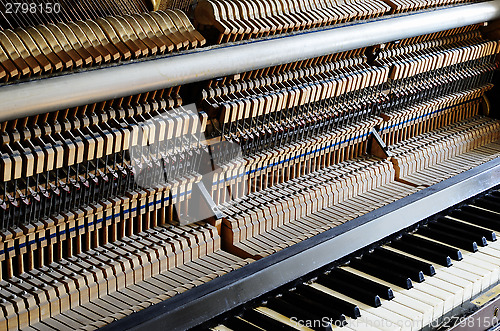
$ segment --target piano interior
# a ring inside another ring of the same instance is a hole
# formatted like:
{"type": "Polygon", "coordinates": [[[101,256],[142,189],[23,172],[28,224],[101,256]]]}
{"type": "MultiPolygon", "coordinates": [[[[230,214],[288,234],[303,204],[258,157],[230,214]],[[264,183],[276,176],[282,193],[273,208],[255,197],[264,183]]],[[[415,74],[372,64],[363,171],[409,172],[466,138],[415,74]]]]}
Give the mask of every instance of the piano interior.
{"type": "Polygon", "coordinates": [[[334,330],[485,330],[496,327],[500,289],[500,141],[499,101],[500,1],[436,0],[81,0],[0,2],[0,330],[334,330]]]}

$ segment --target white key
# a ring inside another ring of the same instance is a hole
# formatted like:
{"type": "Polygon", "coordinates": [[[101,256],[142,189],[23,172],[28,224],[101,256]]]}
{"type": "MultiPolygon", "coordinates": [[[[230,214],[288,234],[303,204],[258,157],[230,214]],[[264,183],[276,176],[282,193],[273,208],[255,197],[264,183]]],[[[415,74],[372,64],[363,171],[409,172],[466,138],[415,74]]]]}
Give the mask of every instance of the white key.
{"type": "Polygon", "coordinates": [[[463,296],[464,296],[462,288],[453,284],[446,282],[438,278],[432,277],[426,277],[425,282],[426,283],[445,291],[453,294],[454,298],[453,300],[453,304],[452,308],[461,305],[463,301],[463,296]]]}
{"type": "Polygon", "coordinates": [[[394,312],[407,318],[404,322],[405,323],[403,329],[418,330],[422,329],[425,325],[424,326],[423,314],[416,310],[405,305],[400,304],[397,300],[389,300],[381,299],[382,305],[384,308],[394,312]]]}
{"type": "MultiPolygon", "coordinates": [[[[456,266],[463,261],[453,261],[453,265],[449,267],[445,267],[440,265],[434,264],[436,272],[436,275],[432,277],[434,277],[447,281],[455,285],[462,287],[464,291],[462,302],[469,299],[473,296],[480,293],[482,288],[481,279],[482,277],[459,268],[456,266]]],[[[411,254],[395,249],[391,247],[386,247],[386,248],[412,258],[432,264],[432,262],[411,254]]]]}
{"type": "Polygon", "coordinates": [[[313,331],[313,330],[305,326],[304,326],[297,322],[292,321],[292,319],[277,312],[267,307],[263,307],[261,306],[256,308],[255,309],[255,310],[284,324],[292,327],[298,330],[307,331],[313,331]]]}
{"type": "Polygon", "coordinates": [[[418,289],[430,295],[432,295],[444,301],[444,305],[442,315],[453,309],[454,302],[455,298],[454,293],[449,292],[428,284],[424,281],[423,283],[413,283],[414,289],[418,289]]]}
{"type": "Polygon", "coordinates": [[[473,282],[467,280],[447,272],[448,271],[440,269],[436,269],[436,275],[432,276],[435,278],[443,281],[447,283],[455,285],[461,288],[463,295],[462,299],[462,303],[472,298],[473,282]]]}
{"type": "Polygon", "coordinates": [[[211,330],[216,331],[233,331],[233,330],[223,325],[218,325],[218,326],[211,328],[211,330]]]}
{"type": "Polygon", "coordinates": [[[401,298],[406,298],[414,301],[418,304],[412,304],[411,307],[420,311],[424,315],[424,319],[429,319],[433,320],[441,316],[444,306],[444,301],[426,293],[414,289],[408,290],[385,281],[352,268],[348,267],[342,267],[345,269],[360,276],[390,287],[393,291],[395,298],[392,300],[398,300],[401,298]]]}
{"type": "Polygon", "coordinates": [[[409,290],[387,282],[374,276],[364,273],[361,271],[348,267],[341,267],[344,269],[365,278],[389,287],[393,290],[394,296],[393,301],[400,303],[402,305],[412,308],[422,314],[422,320],[425,326],[427,321],[429,323],[434,319],[434,311],[437,310],[437,317],[441,316],[441,312],[443,311],[444,303],[443,301],[433,296],[418,290],[413,291],[414,289],[409,290]]]}
{"type": "MultiPolygon", "coordinates": [[[[369,315],[369,313],[365,312],[363,312],[361,317],[359,317],[355,319],[350,318],[346,321],[348,322],[346,326],[347,327],[353,330],[366,331],[378,331],[382,329],[376,327],[370,323],[370,319],[370,318],[364,316],[365,315],[369,315]]],[[[377,317],[372,315],[371,319],[373,319],[377,317]]]]}
{"type": "Polygon", "coordinates": [[[489,263],[493,266],[498,269],[500,265],[500,251],[490,247],[486,246],[487,247],[480,247],[478,252],[475,255],[477,258],[485,261],[489,263]],[[499,255],[494,255],[495,253],[499,255]]]}
{"type": "MultiPolygon", "coordinates": [[[[441,271],[456,276],[469,281],[473,283],[472,292],[472,296],[478,295],[481,291],[482,287],[482,277],[470,272],[457,267],[456,265],[462,262],[463,261],[456,261],[453,266],[450,267],[445,269],[439,271],[441,271]]],[[[437,275],[437,270],[436,273],[437,275]]]]}
{"type": "MultiPolygon", "coordinates": [[[[462,251],[463,259],[462,261],[476,266],[483,269],[483,270],[476,269],[476,271],[481,271],[480,275],[484,276],[482,291],[483,291],[488,287],[498,282],[500,278],[500,259],[497,257],[500,256],[500,243],[498,240],[494,242],[488,241],[488,246],[484,247],[478,246],[478,251],[474,253],[467,251],[462,251]],[[498,254],[494,255],[494,253],[492,253],[498,249],[498,254]],[[489,252],[491,256],[483,252],[489,252]],[[489,284],[487,283],[489,278],[489,284]],[[485,272],[483,271],[488,270],[485,272]]],[[[442,244],[452,247],[456,248],[456,247],[443,243],[442,244]]],[[[474,270],[473,268],[471,269],[467,268],[468,272],[474,270]]],[[[430,240],[435,241],[431,239],[427,238],[430,240]]]]}
{"type": "MultiPolygon", "coordinates": [[[[435,277],[443,273],[457,277],[469,282],[470,286],[472,286],[472,292],[471,296],[475,296],[481,292],[482,285],[481,281],[482,277],[464,270],[460,268],[457,268],[457,264],[461,263],[463,260],[461,261],[453,261],[453,265],[449,267],[445,267],[440,265],[435,265],[436,274],[435,277]]],[[[394,251],[406,256],[414,258],[428,263],[432,263],[432,262],[411,254],[395,249],[391,247],[386,247],[386,248],[394,251]]]]}
{"type": "MultiPolygon", "coordinates": [[[[486,271],[485,277],[489,278],[490,281],[488,287],[498,282],[499,272],[499,268],[489,261],[486,260],[488,257],[480,252],[472,253],[466,257],[464,257],[464,261],[469,264],[475,266],[476,268],[480,268],[486,271]]],[[[475,269],[479,272],[481,270],[475,269]]]]}
{"type": "Polygon", "coordinates": [[[370,275],[349,267],[341,267],[345,270],[360,276],[366,279],[369,279],[383,285],[391,287],[394,294],[394,299],[390,300],[381,299],[382,303],[382,307],[404,316],[413,321],[414,325],[422,327],[428,324],[433,320],[434,310],[433,304],[436,304],[442,312],[443,303],[429,295],[417,291],[413,292],[389,283],[370,275]]]}
{"type": "MultiPolygon", "coordinates": [[[[482,247],[481,250],[483,253],[496,258],[499,259],[498,257],[500,256],[500,249],[495,248],[497,247],[491,247],[494,246],[490,243],[487,247],[482,247]]],[[[495,243],[500,242],[500,239],[493,243],[495,243]]]]}

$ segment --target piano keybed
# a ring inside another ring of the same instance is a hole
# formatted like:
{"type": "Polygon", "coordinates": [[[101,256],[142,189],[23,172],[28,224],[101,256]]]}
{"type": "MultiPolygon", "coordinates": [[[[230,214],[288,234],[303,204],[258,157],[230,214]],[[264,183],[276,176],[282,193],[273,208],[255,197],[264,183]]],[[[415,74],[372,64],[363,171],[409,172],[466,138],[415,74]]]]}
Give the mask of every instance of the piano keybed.
{"type": "Polygon", "coordinates": [[[198,328],[216,330],[328,330],[332,329],[359,330],[418,330],[429,325],[435,328],[442,324],[445,315],[498,283],[500,270],[499,249],[497,238],[499,226],[498,217],[500,194],[498,190],[494,190],[453,209],[449,212],[434,216],[409,230],[383,240],[381,244],[369,247],[329,266],[312,273],[309,278],[296,280],[275,293],[265,294],[253,303],[236,309],[198,328]]]}
{"type": "MultiPolygon", "coordinates": [[[[500,122],[489,117],[483,101],[492,84],[499,44],[484,37],[479,24],[246,72],[186,86],[172,87],[0,123],[0,311],[0,330],[97,329],[377,209],[499,156],[500,122]],[[224,216],[199,218],[203,198],[214,205],[224,216]],[[189,102],[196,102],[197,112],[190,111],[189,102]]],[[[0,79],[8,84],[23,79],[45,79],[45,75],[153,57],[159,57],[202,46],[208,41],[210,45],[322,28],[395,14],[460,3],[467,1],[324,1],[288,2],[201,0],[194,8],[192,23],[187,15],[188,1],[152,1],[147,5],[141,1],[63,3],[59,15],[3,15],[0,10],[0,79]]],[[[301,286],[302,294],[290,293],[288,298],[313,301],[304,294],[317,293],[326,302],[340,302],[351,310],[334,312],[344,328],[359,328],[381,317],[390,321],[405,315],[423,327],[499,280],[499,271],[490,264],[497,263],[495,242],[473,254],[462,253],[466,264],[481,266],[484,274],[458,270],[455,276],[447,266],[435,266],[436,275],[420,283],[410,277],[418,294],[403,291],[404,283],[393,284],[384,274],[371,275],[362,260],[333,270],[344,279],[333,289],[324,288],[332,279],[301,286]],[[392,301],[380,294],[381,309],[373,307],[361,297],[350,298],[339,285],[355,280],[396,294],[392,301]],[[468,293],[450,300],[447,294],[463,285],[468,293]]],[[[256,329],[245,321],[262,323],[263,329],[294,328],[280,324],[288,308],[299,314],[317,314],[296,309],[279,297],[215,329],[256,329]]],[[[377,263],[393,257],[431,268],[429,258],[390,245],[370,254],[377,263]]],[[[496,192],[477,203],[496,206],[496,192]]],[[[425,242],[443,249],[440,237],[425,242]]],[[[401,239],[427,237],[416,232],[401,239]]],[[[492,225],[489,213],[480,222],[492,225]]]]}

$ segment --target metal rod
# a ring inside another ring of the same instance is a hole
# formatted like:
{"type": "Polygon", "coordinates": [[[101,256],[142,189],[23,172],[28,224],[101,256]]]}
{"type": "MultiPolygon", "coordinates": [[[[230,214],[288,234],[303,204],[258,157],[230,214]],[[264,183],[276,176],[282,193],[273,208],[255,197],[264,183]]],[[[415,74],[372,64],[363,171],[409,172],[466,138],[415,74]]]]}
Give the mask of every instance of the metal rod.
{"type": "Polygon", "coordinates": [[[54,111],[140,93],[234,74],[349,50],[483,22],[489,21],[500,17],[500,0],[464,5],[395,17],[388,17],[374,21],[299,33],[271,39],[227,45],[197,50],[183,54],[119,65],[106,68],[85,71],[0,87],[0,122],[11,119],[54,111]]]}

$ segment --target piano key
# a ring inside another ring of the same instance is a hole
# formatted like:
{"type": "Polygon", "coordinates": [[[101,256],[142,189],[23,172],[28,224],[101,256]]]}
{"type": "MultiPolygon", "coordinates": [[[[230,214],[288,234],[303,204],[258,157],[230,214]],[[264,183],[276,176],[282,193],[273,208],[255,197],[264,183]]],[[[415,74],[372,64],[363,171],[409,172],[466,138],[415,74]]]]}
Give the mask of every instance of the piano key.
{"type": "Polygon", "coordinates": [[[462,260],[463,263],[457,263],[456,267],[463,270],[476,275],[481,278],[481,291],[484,290],[491,285],[492,279],[494,279],[496,274],[495,270],[490,268],[486,268],[487,264],[484,263],[476,258],[475,255],[479,252],[469,252],[465,251],[463,256],[467,255],[468,258],[467,261],[462,260]]]}
{"type": "MultiPolygon", "coordinates": [[[[400,287],[396,286],[397,292],[396,296],[393,293],[393,299],[397,302],[405,306],[415,309],[420,312],[423,316],[424,325],[432,320],[432,307],[428,304],[418,300],[417,299],[423,300],[422,299],[418,291],[413,291],[404,289],[400,287]],[[406,294],[412,294],[409,296],[406,294]],[[421,309],[417,309],[418,306],[421,309]]],[[[390,287],[386,285],[395,286],[377,278],[356,270],[349,267],[338,268],[346,273],[354,275],[357,277],[384,287],[390,288],[390,287]]],[[[384,305],[388,301],[382,300],[384,305]]]]}
{"type": "Polygon", "coordinates": [[[350,266],[361,271],[371,274],[387,281],[394,284],[402,287],[408,289],[412,288],[413,285],[411,279],[393,270],[388,270],[381,266],[368,263],[358,259],[354,259],[350,261],[350,266]]]}
{"type": "Polygon", "coordinates": [[[225,321],[224,321],[223,325],[231,330],[253,331],[257,331],[265,329],[263,329],[245,320],[238,316],[234,317],[232,317],[225,321]]]}
{"type": "Polygon", "coordinates": [[[349,284],[349,282],[344,281],[331,276],[323,274],[319,276],[316,282],[327,287],[344,294],[349,296],[366,304],[374,307],[378,307],[381,305],[380,298],[377,294],[364,288],[359,287],[355,284],[349,284]]]}
{"type": "Polygon", "coordinates": [[[391,288],[369,280],[367,279],[348,272],[341,268],[335,268],[330,271],[329,275],[335,278],[343,280],[349,283],[360,287],[361,288],[367,288],[372,289],[374,293],[387,300],[390,300],[394,298],[394,296],[391,288]]]}
{"type": "Polygon", "coordinates": [[[441,217],[437,220],[441,223],[443,223],[457,227],[464,230],[465,231],[469,231],[478,235],[484,236],[488,241],[496,241],[496,236],[495,232],[487,230],[483,228],[476,226],[472,225],[469,223],[462,222],[458,220],[448,216],[446,217],[441,217]]]}
{"type": "Polygon", "coordinates": [[[403,317],[396,323],[404,330],[420,330],[424,325],[424,323],[428,320],[424,320],[424,316],[419,310],[414,307],[410,307],[397,301],[385,301],[384,299],[382,307],[403,317]]]}
{"type": "Polygon", "coordinates": [[[373,255],[378,255],[383,256],[387,258],[390,258],[403,264],[404,263],[416,266],[421,270],[422,270],[425,275],[432,276],[435,274],[435,269],[432,264],[423,262],[419,260],[410,258],[406,256],[402,255],[386,249],[382,247],[379,247],[374,250],[373,255]]]}
{"type": "Polygon", "coordinates": [[[370,321],[375,326],[383,330],[400,330],[403,328],[397,323],[401,323],[401,321],[405,320],[405,316],[396,313],[381,306],[376,308],[365,304],[354,299],[339,292],[337,292],[329,288],[317,283],[313,283],[308,286],[310,286],[324,292],[330,295],[352,303],[359,306],[360,310],[361,316],[367,317],[366,311],[377,319],[370,321]]]}
{"type": "MultiPolygon", "coordinates": [[[[470,275],[475,275],[477,279],[477,283],[481,286],[478,292],[484,291],[487,288],[491,285],[491,272],[484,268],[479,267],[475,264],[471,263],[472,262],[468,259],[470,261],[462,263],[459,265],[457,265],[457,268],[468,273],[470,275]]],[[[458,271],[456,274],[459,275],[458,271]]]]}
{"type": "Polygon", "coordinates": [[[459,287],[462,294],[462,302],[464,302],[471,299],[473,295],[474,283],[467,279],[460,277],[460,273],[450,273],[449,270],[440,270],[440,273],[435,278],[444,282],[448,284],[451,284],[459,287]]]}
{"type": "Polygon", "coordinates": [[[499,269],[500,267],[500,246],[497,242],[493,242],[487,247],[480,247],[479,251],[471,256],[477,260],[471,260],[471,263],[476,263],[480,266],[489,270],[492,272],[492,283],[497,283],[500,279],[499,269]],[[481,265],[478,261],[482,261],[481,265]]]}
{"type": "Polygon", "coordinates": [[[298,321],[312,321],[313,324],[316,320],[320,325],[315,327],[314,323],[310,328],[317,331],[324,330],[324,331],[331,330],[331,324],[327,323],[323,323],[323,317],[324,317],[305,309],[301,306],[297,304],[290,303],[278,297],[267,299],[265,306],[282,315],[287,317],[292,322],[294,317],[298,321]]]}
{"type": "MultiPolygon", "coordinates": [[[[470,257],[467,262],[475,267],[477,271],[480,271],[480,268],[487,270],[491,279],[490,282],[490,286],[498,282],[499,278],[499,269],[497,261],[493,261],[493,259],[490,259],[488,255],[484,254],[481,252],[476,252],[478,253],[470,257]]],[[[487,273],[482,273],[483,275],[487,275],[487,273]]]]}
{"type": "Polygon", "coordinates": [[[449,293],[453,296],[453,307],[460,306],[463,302],[464,295],[463,293],[463,289],[460,287],[456,285],[449,283],[438,278],[430,278],[426,280],[426,284],[428,285],[432,285],[433,287],[449,293]]]}
{"type": "Polygon", "coordinates": [[[423,282],[425,279],[422,271],[418,268],[414,267],[410,265],[406,265],[403,263],[399,263],[392,260],[383,256],[380,256],[371,254],[367,254],[363,256],[363,260],[370,263],[381,266],[387,270],[394,270],[396,271],[405,277],[409,278],[415,282],[423,282]]]}
{"type": "MultiPolygon", "coordinates": [[[[348,267],[342,267],[347,271],[354,273],[361,277],[389,286],[393,289],[395,297],[393,300],[407,306],[420,311],[423,315],[423,320],[433,320],[438,317],[441,316],[444,308],[444,301],[441,299],[417,289],[411,288],[413,289],[408,290],[393,284],[387,282],[374,276],[365,273],[347,266],[348,267]]],[[[384,300],[381,301],[385,304],[384,300]]]]}
{"type": "Polygon", "coordinates": [[[460,250],[455,250],[447,246],[423,238],[408,234],[404,234],[402,238],[391,241],[388,245],[398,249],[421,257],[444,266],[448,266],[452,265],[451,258],[457,260],[461,260],[462,256],[460,250]]]}
{"type": "Polygon", "coordinates": [[[285,316],[278,313],[266,307],[260,306],[256,308],[248,311],[244,313],[243,318],[248,321],[258,326],[267,330],[277,330],[290,331],[299,329],[300,330],[311,330],[311,329],[304,327],[299,326],[297,323],[293,323],[290,319],[285,316]]]}
{"type": "Polygon", "coordinates": [[[491,217],[484,216],[484,214],[480,214],[474,209],[478,208],[472,208],[475,210],[468,209],[464,210],[457,210],[450,212],[450,216],[470,223],[485,227],[490,228],[496,231],[500,231],[500,222],[491,217]]]}
{"type": "MultiPolygon", "coordinates": [[[[487,247],[482,247],[480,251],[482,253],[488,256],[488,258],[492,258],[492,260],[495,265],[500,265],[500,261],[499,263],[500,257],[500,249],[499,251],[498,247],[493,247],[492,248],[493,244],[491,244],[487,247]]],[[[479,258],[483,257],[481,256],[483,255],[478,255],[479,258]]]]}
{"type": "MultiPolygon", "coordinates": [[[[414,288],[422,291],[430,295],[441,298],[444,302],[443,310],[446,311],[452,309],[453,305],[458,303],[456,299],[461,299],[463,295],[458,295],[454,296],[452,292],[447,292],[446,290],[442,290],[434,286],[428,286],[434,283],[430,277],[428,281],[418,284],[414,284],[414,288]]],[[[413,289],[407,291],[411,293],[413,289]]]]}
{"type": "Polygon", "coordinates": [[[482,246],[487,246],[487,242],[484,236],[479,234],[479,235],[472,231],[468,231],[460,228],[455,225],[451,225],[440,222],[429,222],[426,226],[431,229],[441,231],[448,234],[457,236],[457,237],[470,239],[477,243],[477,245],[482,246]]]}
{"type": "Polygon", "coordinates": [[[412,245],[412,244],[405,241],[399,240],[393,240],[389,245],[399,250],[427,259],[428,261],[435,262],[440,265],[448,267],[452,265],[452,262],[450,257],[439,252],[433,251],[424,247],[420,247],[412,245]]]}
{"type": "Polygon", "coordinates": [[[311,298],[317,302],[325,307],[334,307],[340,312],[352,318],[356,318],[361,316],[359,309],[356,305],[346,301],[333,296],[327,294],[310,286],[303,284],[299,284],[296,289],[297,293],[306,297],[311,298]]]}
{"type": "MultiPolygon", "coordinates": [[[[210,328],[210,330],[215,331],[231,331],[235,330],[230,328],[223,325],[220,325],[216,326],[212,328],[210,328]]],[[[264,329],[258,328],[255,330],[262,330],[264,329]]],[[[242,330],[245,330],[243,327],[242,330]]]]}
{"type": "Polygon", "coordinates": [[[499,195],[494,193],[496,192],[491,192],[480,198],[478,199],[483,200],[485,200],[493,202],[497,205],[500,204],[500,196],[497,196],[499,195]]]}
{"type": "MultiPolygon", "coordinates": [[[[475,207],[476,206],[492,212],[499,213],[500,213],[500,209],[499,204],[492,201],[490,201],[486,199],[479,199],[475,200],[471,206],[471,207],[475,207]]],[[[463,206],[466,207],[470,207],[468,206],[463,206]]]]}
{"type": "Polygon", "coordinates": [[[488,218],[492,218],[493,220],[497,219],[500,214],[500,209],[497,204],[491,203],[489,204],[490,208],[485,208],[477,205],[477,201],[478,202],[483,200],[477,200],[473,203],[475,204],[461,206],[459,210],[465,211],[482,216],[488,218]]]}
{"type": "MultiPolygon", "coordinates": [[[[363,317],[359,317],[361,318],[354,319],[348,318],[347,323],[346,325],[341,328],[341,327],[334,326],[333,330],[351,330],[370,331],[377,331],[381,330],[381,329],[374,326],[374,325],[370,324],[369,320],[363,317]]],[[[373,315],[372,318],[373,320],[373,315]]]]}
{"type": "MultiPolygon", "coordinates": [[[[489,252],[495,248],[491,247],[480,247],[479,252],[475,253],[467,252],[467,261],[464,263],[458,262],[457,264],[458,268],[467,272],[469,277],[471,274],[475,274],[480,277],[475,278],[476,284],[481,284],[483,290],[488,283],[488,278],[490,282],[490,285],[497,282],[499,261],[496,257],[496,253],[489,255],[483,252],[483,250],[489,252]]],[[[461,274],[455,270],[455,275],[463,276],[466,274],[461,274]]],[[[464,298],[470,298],[471,294],[465,295],[464,293],[464,298]]],[[[475,293],[481,291],[476,287],[475,293]]],[[[492,245],[497,246],[496,242],[489,244],[492,245]]],[[[470,289],[470,287],[465,287],[465,289],[470,289]]],[[[466,291],[465,293],[470,293],[470,291],[466,291]]],[[[445,271],[451,271],[451,269],[445,271]]]]}
{"type": "MultiPolygon", "coordinates": [[[[459,278],[454,282],[450,282],[459,286],[463,288],[465,292],[470,292],[472,296],[479,294],[481,292],[482,284],[481,277],[477,275],[464,270],[457,267],[455,264],[449,267],[439,266],[436,269],[436,275],[432,277],[447,280],[443,278],[450,276],[459,278]]],[[[413,258],[420,259],[425,262],[429,262],[428,261],[420,257],[411,254],[406,252],[400,251],[396,249],[391,247],[386,248],[396,251],[401,254],[406,255],[413,258]]]]}
{"type": "Polygon", "coordinates": [[[444,231],[434,229],[430,229],[426,227],[420,227],[416,233],[426,238],[434,239],[438,242],[445,243],[458,248],[473,252],[477,252],[477,243],[473,240],[466,239],[456,235],[449,234],[444,231]]]}
{"type": "Polygon", "coordinates": [[[341,312],[335,309],[335,307],[322,305],[317,301],[314,300],[314,298],[309,298],[303,295],[298,294],[293,291],[289,291],[282,294],[282,299],[289,303],[297,305],[311,312],[314,312],[319,315],[323,317],[328,317],[328,319],[334,321],[333,324],[339,326],[345,324],[346,320],[346,316],[341,312]]]}

